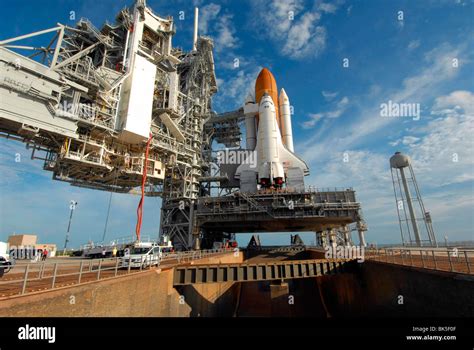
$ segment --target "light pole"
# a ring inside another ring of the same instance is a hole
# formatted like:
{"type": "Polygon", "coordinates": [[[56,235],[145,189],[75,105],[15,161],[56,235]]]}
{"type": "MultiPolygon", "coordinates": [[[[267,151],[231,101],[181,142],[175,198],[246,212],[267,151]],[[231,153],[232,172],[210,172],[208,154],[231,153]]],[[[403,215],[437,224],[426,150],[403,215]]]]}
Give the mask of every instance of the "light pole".
{"type": "Polygon", "coordinates": [[[68,226],[67,230],[66,237],[65,241],[63,255],[66,251],[67,245],[69,241],[69,235],[70,229],[73,213],[78,203],[77,201],[71,200],[70,203],[70,214],[68,226]]]}

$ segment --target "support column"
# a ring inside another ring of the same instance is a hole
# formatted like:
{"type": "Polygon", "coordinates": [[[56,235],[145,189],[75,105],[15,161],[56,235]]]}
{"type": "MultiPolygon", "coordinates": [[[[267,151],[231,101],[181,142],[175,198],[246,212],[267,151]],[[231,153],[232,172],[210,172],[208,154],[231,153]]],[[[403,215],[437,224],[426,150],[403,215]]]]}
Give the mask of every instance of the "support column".
{"type": "Polygon", "coordinates": [[[321,247],[323,247],[327,246],[327,241],[328,243],[327,239],[326,232],[323,231],[319,234],[321,234],[321,247]]]}
{"type": "Polygon", "coordinates": [[[406,200],[408,207],[411,221],[415,237],[416,242],[418,246],[421,246],[421,240],[418,226],[416,218],[410,191],[406,177],[403,168],[399,168],[405,192],[406,200]]]}
{"type": "Polygon", "coordinates": [[[366,247],[365,235],[365,231],[367,231],[367,225],[362,221],[358,221],[356,226],[359,236],[359,243],[360,247],[366,247]]]}
{"type": "Polygon", "coordinates": [[[350,233],[348,228],[347,225],[345,225],[341,227],[341,230],[343,234],[344,238],[344,242],[345,246],[350,246],[351,244],[350,233]]]}
{"type": "Polygon", "coordinates": [[[336,231],[333,229],[329,229],[328,231],[329,239],[329,243],[331,247],[335,247],[337,246],[336,231]]]}
{"type": "Polygon", "coordinates": [[[194,239],[199,237],[193,234],[193,223],[194,215],[193,210],[194,202],[164,199],[163,200],[160,221],[160,232],[159,241],[162,241],[162,236],[167,236],[172,242],[176,250],[189,250],[193,249],[194,239]],[[184,207],[181,202],[185,203],[184,207]]]}
{"type": "Polygon", "coordinates": [[[330,229],[326,229],[325,233],[324,231],[325,241],[325,246],[330,246],[331,242],[330,235],[330,229]]]}
{"type": "Polygon", "coordinates": [[[358,231],[359,237],[359,245],[362,247],[366,247],[366,242],[365,240],[364,231],[360,230],[358,231]]]}
{"type": "Polygon", "coordinates": [[[323,247],[324,244],[323,233],[322,231],[317,231],[316,233],[315,231],[316,241],[316,245],[320,247],[323,247]]]}

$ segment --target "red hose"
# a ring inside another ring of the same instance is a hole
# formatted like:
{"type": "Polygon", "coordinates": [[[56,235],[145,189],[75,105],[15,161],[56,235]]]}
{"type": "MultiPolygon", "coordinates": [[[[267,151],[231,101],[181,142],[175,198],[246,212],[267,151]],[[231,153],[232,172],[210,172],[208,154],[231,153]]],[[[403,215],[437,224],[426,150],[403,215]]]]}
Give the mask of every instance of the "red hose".
{"type": "Polygon", "coordinates": [[[149,147],[152,139],[152,135],[150,132],[149,138],[146,145],[145,160],[145,164],[143,170],[141,189],[141,198],[137,208],[137,216],[136,233],[137,241],[140,241],[140,234],[142,223],[143,207],[145,190],[145,186],[147,175],[148,158],[149,152],[149,147]]]}

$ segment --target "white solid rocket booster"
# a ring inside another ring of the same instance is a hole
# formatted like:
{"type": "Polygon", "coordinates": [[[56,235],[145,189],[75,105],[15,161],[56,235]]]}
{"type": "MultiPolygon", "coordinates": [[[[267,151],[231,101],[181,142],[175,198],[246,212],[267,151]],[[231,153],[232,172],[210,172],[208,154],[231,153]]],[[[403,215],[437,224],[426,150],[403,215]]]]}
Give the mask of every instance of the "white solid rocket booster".
{"type": "Polygon", "coordinates": [[[293,139],[292,132],[291,115],[289,99],[283,87],[280,92],[279,101],[280,121],[281,131],[283,142],[289,151],[294,152],[293,139]]]}
{"type": "MultiPolygon", "coordinates": [[[[256,145],[256,120],[255,115],[249,114],[247,114],[245,118],[246,132],[246,148],[250,150],[254,150],[256,145]]],[[[253,103],[253,99],[251,95],[249,94],[246,99],[245,104],[247,105],[253,103]]]]}

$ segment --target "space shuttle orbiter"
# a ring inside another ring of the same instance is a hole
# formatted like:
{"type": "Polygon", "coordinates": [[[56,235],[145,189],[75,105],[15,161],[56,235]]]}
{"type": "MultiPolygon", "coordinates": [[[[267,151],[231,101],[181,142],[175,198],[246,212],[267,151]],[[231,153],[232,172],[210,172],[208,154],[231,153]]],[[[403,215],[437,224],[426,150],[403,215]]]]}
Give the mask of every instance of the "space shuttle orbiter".
{"type": "Polygon", "coordinates": [[[249,95],[245,101],[244,112],[245,116],[247,149],[257,151],[256,165],[242,164],[236,169],[235,178],[242,181],[243,173],[246,179],[251,178],[253,173],[258,184],[264,188],[281,188],[285,183],[287,187],[304,187],[303,176],[308,175],[309,171],[307,164],[294,153],[290,107],[289,99],[284,89],[281,89],[279,99],[275,79],[269,69],[263,68],[258,77],[255,84],[255,97],[249,95]]]}

